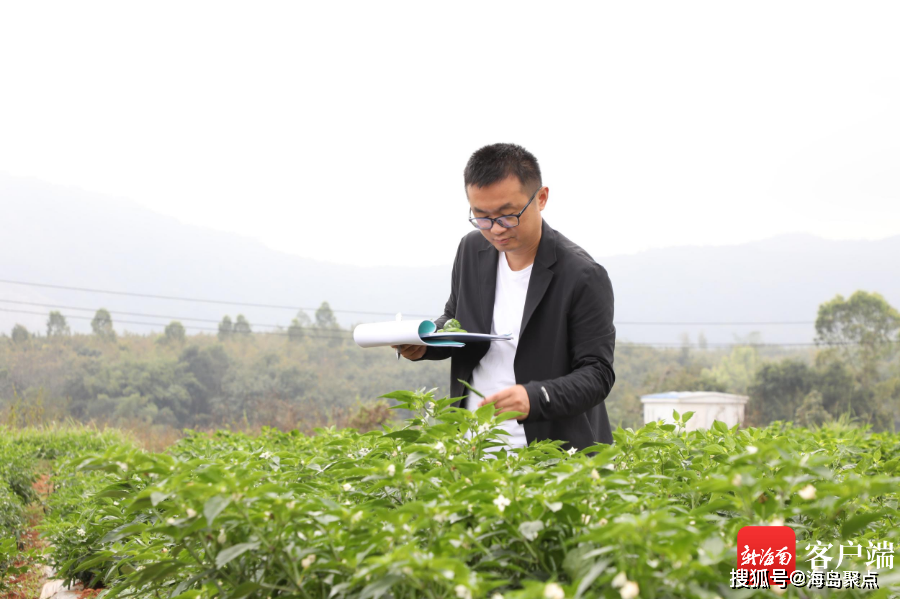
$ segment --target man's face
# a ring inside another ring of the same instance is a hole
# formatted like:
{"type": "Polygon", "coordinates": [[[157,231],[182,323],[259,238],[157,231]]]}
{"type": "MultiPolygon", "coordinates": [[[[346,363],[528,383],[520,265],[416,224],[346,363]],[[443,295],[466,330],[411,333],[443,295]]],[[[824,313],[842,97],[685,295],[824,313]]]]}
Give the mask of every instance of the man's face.
{"type": "MultiPolygon", "coordinates": [[[[528,253],[535,251],[540,239],[542,220],[540,212],[545,208],[549,192],[547,187],[540,189],[529,206],[519,217],[519,226],[506,229],[495,222],[491,229],[480,230],[482,234],[498,251],[512,253],[528,253]]],[[[535,189],[523,189],[519,179],[513,174],[505,179],[485,187],[467,186],[467,194],[473,217],[495,217],[518,214],[526,205],[535,189]]]]}

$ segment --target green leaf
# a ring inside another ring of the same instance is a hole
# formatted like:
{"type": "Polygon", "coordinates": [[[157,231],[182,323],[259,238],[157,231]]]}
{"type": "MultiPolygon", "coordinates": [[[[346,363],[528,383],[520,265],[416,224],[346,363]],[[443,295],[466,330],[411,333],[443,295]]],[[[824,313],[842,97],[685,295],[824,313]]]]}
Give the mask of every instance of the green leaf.
{"type": "Polygon", "coordinates": [[[403,429],[386,434],[382,437],[397,439],[406,442],[416,442],[421,436],[421,432],[413,429],[403,429]]]}
{"type": "Polygon", "coordinates": [[[169,497],[169,494],[161,492],[155,491],[150,494],[150,498],[152,506],[155,507],[169,497]]]}
{"type": "Polygon", "coordinates": [[[707,454],[726,454],[727,450],[722,446],[718,444],[713,444],[706,446],[702,450],[707,454]]]}
{"type": "Polygon", "coordinates": [[[421,452],[412,452],[407,458],[405,462],[405,467],[408,467],[414,464],[423,458],[427,457],[428,455],[421,452]]]}
{"type": "Polygon", "coordinates": [[[236,587],[233,591],[229,593],[229,596],[233,598],[245,598],[254,597],[250,595],[260,587],[258,583],[251,581],[245,581],[236,587]]]}
{"type": "Polygon", "coordinates": [[[884,515],[880,512],[875,512],[873,513],[859,513],[848,519],[844,522],[841,529],[842,533],[842,538],[847,539],[865,528],[871,523],[881,519],[884,515]]]}
{"type": "Polygon", "coordinates": [[[110,531],[100,539],[99,544],[108,544],[119,540],[129,536],[130,535],[144,530],[148,527],[146,523],[137,523],[134,522],[118,527],[110,531]]]}
{"type": "Polygon", "coordinates": [[[403,401],[411,401],[415,398],[415,394],[413,392],[401,390],[397,390],[377,397],[380,398],[393,399],[403,401]]]}
{"type": "Polygon", "coordinates": [[[579,583],[576,592],[576,598],[581,598],[584,593],[591,585],[597,577],[603,573],[611,562],[609,559],[601,559],[592,565],[588,571],[579,583]]]}
{"type": "Polygon", "coordinates": [[[217,495],[207,500],[204,506],[204,515],[206,518],[208,526],[211,527],[216,517],[227,507],[230,502],[230,498],[217,495]]]}
{"type": "Polygon", "coordinates": [[[219,552],[215,559],[216,567],[220,569],[225,565],[249,550],[256,550],[259,546],[259,542],[248,542],[239,544],[226,548],[219,552]]]}
{"type": "Polygon", "coordinates": [[[92,567],[110,560],[113,554],[111,551],[102,551],[96,556],[79,564],[74,570],[76,571],[85,571],[92,567]]]}
{"type": "Polygon", "coordinates": [[[492,418],[496,411],[496,406],[492,403],[483,406],[476,410],[474,414],[479,420],[479,422],[484,422],[492,418]]]}
{"type": "Polygon", "coordinates": [[[393,575],[386,575],[385,577],[372,583],[364,588],[360,593],[360,598],[379,598],[384,594],[390,590],[394,583],[402,580],[401,576],[393,575]]]}
{"type": "Polygon", "coordinates": [[[482,398],[486,397],[481,393],[472,387],[469,383],[462,379],[456,379],[471,391],[482,398]]]}

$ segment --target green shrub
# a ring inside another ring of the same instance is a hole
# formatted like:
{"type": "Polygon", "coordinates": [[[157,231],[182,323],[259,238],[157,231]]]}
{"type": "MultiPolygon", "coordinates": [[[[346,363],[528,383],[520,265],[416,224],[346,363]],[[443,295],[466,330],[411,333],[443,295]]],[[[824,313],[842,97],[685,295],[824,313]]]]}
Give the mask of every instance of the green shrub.
{"type": "MultiPolygon", "coordinates": [[[[677,416],[678,425],[651,423],[637,431],[617,429],[614,446],[598,445],[573,455],[546,441],[510,453],[497,449],[500,429],[489,405],[471,414],[423,391],[387,394],[416,415],[400,428],[361,434],[353,430],[319,429],[313,437],[267,429],[257,437],[223,431],[211,436],[190,432],[165,454],[144,453],[129,445],[112,445],[102,452],[60,463],[57,474],[70,483],[57,487],[60,499],[47,526],[61,575],[111,587],[109,597],[453,597],[616,596],[615,577],[637,583],[641,596],[734,596],[728,575],[736,563],[735,535],[742,526],[785,522],[797,531],[799,551],[810,540],[899,541],[890,517],[897,509],[899,437],[839,426],[812,431],[778,423],[764,429],[730,429],[718,421],[710,430],[684,432],[683,424],[691,415],[677,416]]],[[[866,571],[865,565],[845,561],[842,568],[866,571]]],[[[838,595],[863,596],[869,591],[843,590],[838,595]]],[[[882,588],[899,592],[896,582],[882,588]]]]}

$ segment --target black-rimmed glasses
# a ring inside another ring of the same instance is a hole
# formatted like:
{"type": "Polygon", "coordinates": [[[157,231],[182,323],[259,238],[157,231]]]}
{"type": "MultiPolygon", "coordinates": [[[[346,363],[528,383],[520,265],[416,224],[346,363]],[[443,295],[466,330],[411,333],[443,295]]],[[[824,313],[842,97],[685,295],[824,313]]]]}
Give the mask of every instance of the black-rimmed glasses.
{"type": "Polygon", "coordinates": [[[533,194],[523,209],[518,213],[514,215],[505,215],[495,218],[486,217],[468,218],[474,227],[481,230],[487,230],[493,227],[494,222],[498,223],[501,227],[508,229],[518,226],[520,217],[528,207],[542,188],[541,186],[533,194]]]}

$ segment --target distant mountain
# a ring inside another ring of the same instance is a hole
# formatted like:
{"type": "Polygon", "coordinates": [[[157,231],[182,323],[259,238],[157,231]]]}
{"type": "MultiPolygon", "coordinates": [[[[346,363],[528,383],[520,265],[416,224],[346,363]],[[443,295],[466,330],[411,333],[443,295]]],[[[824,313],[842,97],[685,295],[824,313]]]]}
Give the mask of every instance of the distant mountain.
{"type": "MultiPolygon", "coordinates": [[[[342,325],[393,317],[394,312],[439,316],[449,291],[450,265],[456,247],[447,248],[448,264],[434,267],[354,267],[272,251],[257,240],[182,223],[125,200],[114,200],[74,189],[0,175],[0,279],[160,295],[315,308],[324,300],[337,310],[382,312],[378,315],[337,311],[342,325]]],[[[893,305],[900,307],[900,235],[879,241],[830,241],[798,233],[746,244],[716,247],[686,246],[597,259],[609,271],[615,290],[619,339],[637,342],[677,343],[684,332],[695,342],[702,330],[710,343],[725,342],[758,330],[766,342],[809,342],[813,337],[813,325],[758,326],[630,325],[624,322],[814,321],[818,305],[839,293],[847,295],[858,289],[881,292],[893,305]]],[[[116,314],[124,312],[218,320],[225,314],[244,314],[257,330],[268,324],[287,326],[297,311],[231,306],[111,295],[0,283],[0,331],[8,333],[16,322],[43,332],[49,308],[7,302],[16,301],[91,309],[85,312],[63,307],[64,315],[91,317],[94,308],[108,307],[119,331],[160,331],[169,320],[116,314]],[[125,321],[161,323],[157,326],[132,324],[125,321]],[[41,313],[36,315],[3,311],[10,310],[41,313]]],[[[89,319],[68,319],[74,331],[89,331],[89,319]]],[[[215,323],[183,321],[186,326],[215,327],[215,323]]]]}
{"type": "Polygon", "coordinates": [[[726,326],[619,326],[622,337],[641,342],[672,342],[686,331],[695,343],[701,330],[710,342],[729,342],[758,330],[766,343],[800,343],[811,341],[815,334],[813,325],[819,305],[839,294],[847,296],[860,289],[880,293],[895,307],[900,307],[900,236],[874,241],[832,241],[805,234],[789,234],[746,244],[712,247],[688,246],[649,251],[627,256],[614,256],[598,260],[609,270],[616,295],[616,321],[707,322],[769,322],[808,321],[810,325],[726,326]]]}

